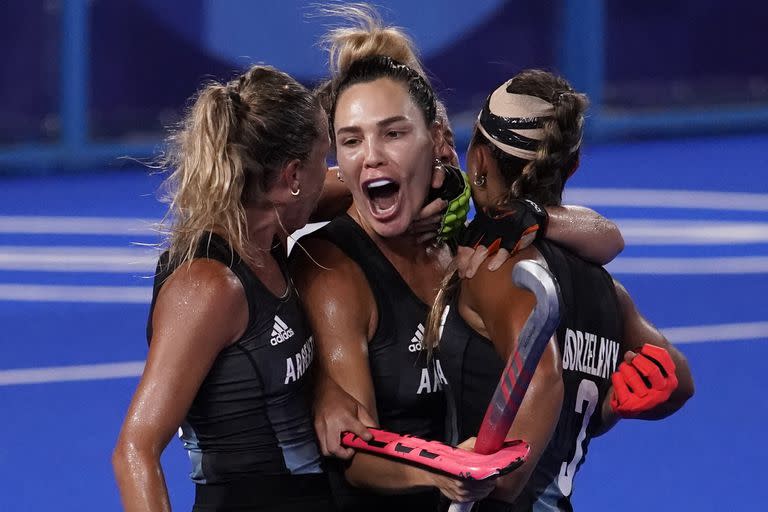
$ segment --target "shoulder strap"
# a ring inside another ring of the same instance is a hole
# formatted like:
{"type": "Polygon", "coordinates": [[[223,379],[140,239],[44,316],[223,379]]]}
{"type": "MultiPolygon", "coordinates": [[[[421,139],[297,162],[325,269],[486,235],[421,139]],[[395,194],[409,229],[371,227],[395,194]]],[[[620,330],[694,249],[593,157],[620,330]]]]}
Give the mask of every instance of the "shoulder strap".
{"type": "Polygon", "coordinates": [[[311,234],[310,236],[326,240],[335,245],[359,265],[367,279],[375,297],[381,297],[385,290],[392,290],[392,286],[401,286],[407,294],[412,294],[412,292],[401,276],[375,243],[362,228],[346,213],[335,219],[323,228],[311,234]],[[386,289],[380,283],[387,283],[386,289]]]}

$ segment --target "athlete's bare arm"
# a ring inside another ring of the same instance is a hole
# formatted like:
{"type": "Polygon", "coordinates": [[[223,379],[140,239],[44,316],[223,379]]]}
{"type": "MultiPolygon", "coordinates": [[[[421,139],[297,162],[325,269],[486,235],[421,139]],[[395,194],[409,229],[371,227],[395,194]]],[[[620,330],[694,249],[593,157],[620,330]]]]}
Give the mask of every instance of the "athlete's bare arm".
{"type": "Polygon", "coordinates": [[[624,241],[621,233],[617,225],[591,209],[582,206],[564,205],[562,206],[546,207],[549,217],[546,238],[564,246],[584,259],[600,265],[604,265],[613,260],[624,248],[624,241]]]}
{"type": "MultiPolygon", "coordinates": [[[[678,380],[678,386],[667,401],[652,409],[644,412],[635,417],[639,419],[656,420],[669,416],[681,408],[694,393],[694,384],[688,363],[683,354],[672,345],[657,328],[650,323],[638,310],[632,298],[622,284],[614,280],[615,287],[622,315],[624,327],[622,350],[636,352],[646,343],[662,347],[668,352],[675,364],[675,374],[678,380]]],[[[602,405],[603,425],[600,434],[607,432],[619,419],[610,406],[611,390],[602,405]]]]}
{"type": "MultiPolygon", "coordinates": [[[[329,425],[336,422],[332,416],[339,411],[331,410],[333,402],[325,399],[325,394],[340,389],[352,397],[368,411],[374,427],[378,425],[373,384],[369,368],[367,346],[372,328],[377,320],[377,312],[372,294],[361,269],[339,249],[329,242],[311,238],[301,240],[301,244],[312,259],[303,251],[296,251],[291,259],[291,272],[298,290],[316,344],[315,377],[315,424],[329,425]]],[[[321,447],[325,453],[332,453],[335,448],[327,449],[326,434],[334,439],[330,442],[338,443],[341,432],[323,432],[320,437],[321,447]]]]}
{"type": "MultiPolygon", "coordinates": [[[[502,266],[499,272],[494,273],[486,269],[480,269],[474,278],[463,281],[459,303],[460,312],[469,325],[492,341],[500,358],[506,361],[515,349],[520,331],[535,304],[535,297],[531,292],[518,288],[512,283],[511,274],[513,266],[522,259],[533,259],[546,264],[534,248],[526,248],[502,266]]],[[[507,475],[498,479],[492,497],[512,503],[524,488],[555,430],[560,414],[564,392],[561,359],[556,340],[553,336],[541,359],[508,435],[508,439],[523,439],[530,443],[531,449],[528,460],[519,468],[507,475]]]]}
{"type": "MultiPolygon", "coordinates": [[[[340,250],[330,242],[314,239],[302,243],[310,255],[328,270],[319,267],[303,254],[294,256],[292,264],[294,278],[314,336],[319,378],[330,379],[358,401],[369,413],[376,423],[370,426],[378,427],[376,400],[368,357],[368,342],[373,336],[378,320],[375,300],[362,270],[340,250]]],[[[450,498],[465,501],[481,494],[472,494],[484,485],[450,478],[370,454],[356,453],[344,475],[352,485],[373,489],[383,493],[396,493],[408,490],[424,489],[436,486],[450,498]]],[[[315,398],[315,415],[322,416],[334,414],[327,409],[328,401],[315,398]]],[[[334,424],[332,417],[320,420],[326,424],[334,424]]],[[[323,434],[340,437],[340,432],[323,434]]],[[[487,490],[481,488],[482,496],[487,495],[487,490]]],[[[315,388],[322,393],[323,384],[315,388]]]]}
{"type": "Polygon", "coordinates": [[[161,453],[181,424],[202,382],[220,351],[240,337],[246,328],[248,319],[247,301],[241,284],[234,274],[222,264],[211,260],[201,259],[177,269],[163,286],[157,299],[152,322],[153,333],[145,368],[125,419],[113,455],[113,465],[124,508],[128,511],[170,511],[170,506],[166,486],[160,462],[161,453]]]}

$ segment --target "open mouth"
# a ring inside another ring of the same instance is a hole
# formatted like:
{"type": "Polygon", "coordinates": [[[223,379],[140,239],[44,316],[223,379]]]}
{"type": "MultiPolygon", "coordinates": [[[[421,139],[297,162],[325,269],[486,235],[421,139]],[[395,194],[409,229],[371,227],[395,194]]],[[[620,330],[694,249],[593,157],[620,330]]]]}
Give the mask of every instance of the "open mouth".
{"type": "Polygon", "coordinates": [[[386,178],[378,178],[367,182],[363,184],[363,189],[369,200],[371,212],[375,217],[379,218],[386,217],[394,213],[397,208],[400,188],[399,184],[393,180],[386,178]]]}

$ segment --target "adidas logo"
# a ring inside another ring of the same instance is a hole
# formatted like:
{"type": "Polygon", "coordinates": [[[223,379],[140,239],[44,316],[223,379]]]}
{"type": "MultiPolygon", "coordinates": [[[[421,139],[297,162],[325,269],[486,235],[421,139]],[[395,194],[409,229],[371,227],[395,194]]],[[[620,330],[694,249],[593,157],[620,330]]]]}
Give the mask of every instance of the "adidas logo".
{"type": "Polygon", "coordinates": [[[281,343],[289,339],[294,335],[294,331],[290,328],[276,315],[274,319],[274,323],[270,342],[272,346],[276,346],[281,343]]]}
{"type": "Polygon", "coordinates": [[[413,337],[409,346],[409,352],[414,353],[423,349],[424,330],[425,330],[424,326],[420,323],[419,323],[416,331],[413,337]]]}

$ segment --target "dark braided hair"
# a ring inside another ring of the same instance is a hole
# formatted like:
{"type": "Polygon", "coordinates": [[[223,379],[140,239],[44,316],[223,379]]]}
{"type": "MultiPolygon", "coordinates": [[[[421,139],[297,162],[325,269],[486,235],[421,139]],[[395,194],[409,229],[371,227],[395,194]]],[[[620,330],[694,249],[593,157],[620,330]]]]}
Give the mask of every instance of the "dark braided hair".
{"type": "Polygon", "coordinates": [[[508,154],[490,142],[479,130],[475,129],[471,145],[482,144],[489,146],[491,154],[496,161],[509,189],[508,198],[526,198],[531,199],[543,206],[557,205],[561,203],[564,184],[570,173],[578,163],[583,132],[584,114],[589,104],[586,96],[575,91],[566,80],[551,73],[540,70],[526,70],[513,77],[508,84],[506,92],[513,94],[523,94],[538,97],[552,104],[554,108],[553,116],[544,120],[542,125],[545,135],[538,145],[536,157],[530,161],[508,154]]]}
{"type": "MultiPolygon", "coordinates": [[[[535,159],[529,160],[508,154],[494,144],[475,126],[470,148],[480,143],[486,145],[498,166],[508,190],[507,196],[501,202],[519,198],[531,199],[542,206],[560,205],[565,181],[578,162],[583,131],[584,113],[588,105],[586,96],[575,91],[566,80],[541,70],[526,70],[511,79],[506,88],[506,93],[534,96],[551,103],[555,109],[553,115],[543,120],[541,127],[545,137],[538,143],[535,159]]],[[[459,289],[460,281],[454,264],[443,281],[428,318],[424,344],[430,357],[439,337],[441,318],[447,304],[451,303],[459,289]]]]}

